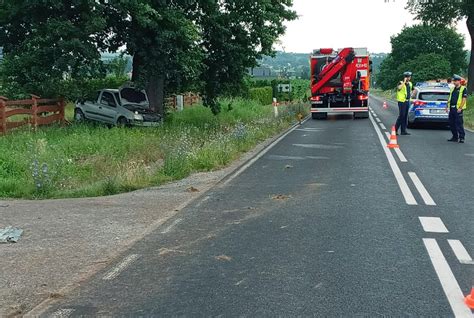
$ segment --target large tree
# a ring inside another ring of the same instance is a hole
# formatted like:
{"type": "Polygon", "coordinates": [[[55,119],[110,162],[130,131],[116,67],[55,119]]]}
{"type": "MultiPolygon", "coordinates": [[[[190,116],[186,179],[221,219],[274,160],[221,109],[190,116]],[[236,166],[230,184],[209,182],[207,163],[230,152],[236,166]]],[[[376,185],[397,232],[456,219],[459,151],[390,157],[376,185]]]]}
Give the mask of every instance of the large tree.
{"type": "Polygon", "coordinates": [[[296,13],[291,9],[293,0],[264,0],[260,1],[246,0],[202,0],[200,4],[197,19],[202,31],[202,44],[204,51],[204,71],[201,78],[205,84],[204,91],[206,97],[205,102],[216,114],[221,109],[217,101],[217,96],[224,92],[231,94],[238,92],[248,68],[255,67],[257,63],[264,55],[274,55],[273,45],[280,35],[284,33],[285,29],[284,22],[296,19],[296,13]]]}
{"type": "Polygon", "coordinates": [[[435,26],[451,25],[463,19],[466,19],[466,23],[471,37],[471,52],[468,74],[469,81],[468,84],[468,89],[471,94],[474,90],[474,55],[472,52],[474,52],[474,1],[470,0],[459,0],[455,1],[451,0],[422,1],[414,0],[409,0],[407,8],[420,20],[435,26]]]}
{"type": "Polygon", "coordinates": [[[95,77],[99,73],[104,74],[105,70],[100,60],[99,50],[105,37],[105,22],[103,8],[98,0],[31,0],[27,1],[9,0],[3,0],[0,4],[0,42],[4,46],[5,62],[2,73],[5,81],[16,83],[26,91],[41,95],[49,95],[54,94],[59,82],[66,77],[73,78],[95,77]]]}
{"type": "Polygon", "coordinates": [[[382,63],[377,79],[377,83],[384,89],[389,89],[395,87],[397,82],[401,79],[403,72],[408,71],[414,72],[414,81],[421,81],[438,78],[445,78],[453,74],[462,72],[466,66],[466,53],[463,48],[464,41],[461,35],[451,28],[440,26],[433,26],[426,24],[422,24],[409,27],[405,27],[400,33],[391,38],[392,51],[382,63]]]}

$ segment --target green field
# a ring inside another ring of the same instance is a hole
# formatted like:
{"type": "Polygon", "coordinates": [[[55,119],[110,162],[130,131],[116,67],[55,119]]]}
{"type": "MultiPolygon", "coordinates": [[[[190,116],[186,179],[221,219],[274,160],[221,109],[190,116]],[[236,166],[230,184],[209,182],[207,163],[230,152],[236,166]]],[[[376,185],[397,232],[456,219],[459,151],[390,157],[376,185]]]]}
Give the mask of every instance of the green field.
{"type": "MultiPolygon", "coordinates": [[[[302,105],[281,108],[279,119],[274,118],[271,106],[262,106],[256,102],[241,100],[223,100],[223,112],[217,116],[212,115],[209,109],[201,106],[187,109],[180,113],[173,113],[160,128],[108,128],[102,125],[92,124],[72,124],[65,127],[45,127],[34,133],[26,129],[15,130],[0,139],[0,197],[29,198],[55,198],[97,196],[108,195],[162,184],[166,182],[183,178],[194,172],[218,169],[227,165],[260,142],[282,131],[295,122],[296,112],[302,110],[307,114],[307,108],[302,105]]],[[[72,115],[70,106],[68,108],[68,116],[72,115]]]]}

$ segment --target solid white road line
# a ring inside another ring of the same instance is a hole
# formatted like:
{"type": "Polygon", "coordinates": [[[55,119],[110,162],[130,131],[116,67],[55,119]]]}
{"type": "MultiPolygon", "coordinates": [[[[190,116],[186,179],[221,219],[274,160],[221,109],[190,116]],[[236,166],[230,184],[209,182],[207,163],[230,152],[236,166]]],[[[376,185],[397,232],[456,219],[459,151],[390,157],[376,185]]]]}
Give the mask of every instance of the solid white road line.
{"type": "Polygon", "coordinates": [[[196,208],[198,208],[204,203],[210,199],[210,196],[207,196],[203,198],[196,206],[196,208]]]}
{"type": "Polygon", "coordinates": [[[382,123],[379,124],[380,126],[383,130],[387,130],[386,126],[382,123]]]}
{"type": "Polygon", "coordinates": [[[74,311],[74,309],[59,309],[50,316],[53,318],[66,318],[70,316],[74,311]]]}
{"type": "Polygon", "coordinates": [[[400,169],[397,164],[395,159],[390,151],[386,146],[386,142],[379,127],[377,125],[372,117],[369,117],[377,134],[380,142],[388,160],[393,173],[406,202],[409,205],[417,205],[417,202],[412,193],[400,169]]]}
{"type": "Polygon", "coordinates": [[[437,217],[419,217],[420,222],[425,232],[434,233],[449,233],[448,229],[446,227],[441,219],[437,217]]]}
{"type": "Polygon", "coordinates": [[[408,172],[409,175],[415,186],[422,197],[426,205],[431,206],[436,206],[436,204],[428,192],[425,187],[416,174],[417,173],[412,172],[408,172]]]}
{"type": "Polygon", "coordinates": [[[462,241],[456,240],[448,240],[448,242],[457,258],[461,264],[467,264],[474,265],[474,261],[473,260],[461,242],[462,241]]]}
{"type": "Polygon", "coordinates": [[[128,256],[121,262],[113,268],[105,275],[104,274],[103,280],[111,280],[115,278],[120,275],[120,273],[124,270],[139,258],[139,256],[140,255],[132,254],[128,256]]]}
{"type": "MultiPolygon", "coordinates": [[[[408,162],[408,161],[403,153],[400,149],[401,148],[395,148],[394,150],[398,157],[400,161],[404,163],[408,162]]],[[[385,132],[386,136],[388,140],[389,142],[390,140],[391,134],[387,132],[385,132]]]]}
{"type": "Polygon", "coordinates": [[[439,279],[444,292],[448,300],[455,317],[460,318],[468,317],[470,318],[474,317],[471,311],[464,303],[464,296],[452,271],[435,239],[422,239],[427,250],[436,273],[439,279]]]}
{"type": "Polygon", "coordinates": [[[179,218],[175,220],[172,223],[162,231],[161,234],[165,234],[169,232],[177,225],[181,222],[182,222],[183,219],[179,218]]]}
{"type": "Polygon", "coordinates": [[[275,146],[285,138],[292,132],[297,129],[301,127],[309,118],[303,121],[301,125],[296,125],[287,132],[281,136],[271,144],[263,150],[256,156],[250,160],[225,181],[224,180],[223,185],[227,185],[228,184],[256,162],[275,146]]]}

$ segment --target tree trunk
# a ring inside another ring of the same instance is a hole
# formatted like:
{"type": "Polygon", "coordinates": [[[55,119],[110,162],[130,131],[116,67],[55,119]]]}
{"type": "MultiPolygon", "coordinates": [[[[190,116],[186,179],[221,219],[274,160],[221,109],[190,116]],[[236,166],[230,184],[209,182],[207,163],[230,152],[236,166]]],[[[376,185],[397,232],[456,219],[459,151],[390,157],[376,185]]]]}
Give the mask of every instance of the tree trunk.
{"type": "Polygon", "coordinates": [[[134,83],[138,81],[140,76],[139,73],[141,69],[141,59],[139,55],[135,52],[134,56],[133,54],[132,72],[132,82],[134,82],[134,83]]]}
{"type": "Polygon", "coordinates": [[[474,16],[469,16],[467,20],[467,26],[470,34],[471,40],[471,51],[470,62],[468,72],[468,93],[471,94],[474,92],[474,16]]]}
{"type": "Polygon", "coordinates": [[[150,104],[150,108],[164,117],[164,84],[165,80],[164,76],[158,75],[153,75],[147,76],[146,72],[142,72],[144,66],[142,60],[142,59],[138,53],[135,53],[133,57],[133,61],[132,82],[136,83],[138,82],[144,84],[145,88],[150,104]],[[142,75],[148,78],[141,78],[142,75]]]}
{"type": "Polygon", "coordinates": [[[164,84],[165,80],[163,75],[159,75],[157,76],[151,76],[148,80],[146,86],[146,90],[149,100],[151,108],[156,112],[163,116],[164,116],[164,84]]]}

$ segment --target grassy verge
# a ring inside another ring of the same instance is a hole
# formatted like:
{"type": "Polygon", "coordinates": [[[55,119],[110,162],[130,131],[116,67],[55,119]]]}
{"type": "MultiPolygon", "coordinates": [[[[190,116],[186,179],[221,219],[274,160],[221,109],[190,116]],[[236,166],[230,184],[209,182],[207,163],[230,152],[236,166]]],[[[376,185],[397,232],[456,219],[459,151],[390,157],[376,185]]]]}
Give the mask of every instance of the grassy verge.
{"type": "Polygon", "coordinates": [[[468,100],[468,107],[466,111],[465,112],[464,121],[465,119],[465,126],[470,129],[474,130],[474,96],[470,96],[468,100]]]}
{"type": "Polygon", "coordinates": [[[225,108],[219,116],[213,116],[209,109],[200,106],[188,109],[183,112],[172,114],[160,128],[108,128],[100,125],[86,124],[44,128],[35,133],[25,130],[18,130],[0,138],[0,197],[29,198],[50,198],[83,197],[109,195],[161,184],[186,177],[193,172],[214,170],[224,167],[260,142],[286,129],[295,119],[295,112],[301,109],[308,110],[302,106],[292,106],[280,110],[280,118],[274,119],[271,106],[263,106],[253,101],[235,100],[231,103],[225,100],[225,108]]]}
{"type": "Polygon", "coordinates": [[[379,89],[371,89],[371,93],[377,96],[388,99],[395,100],[396,96],[395,97],[395,92],[394,90],[390,90],[386,91],[379,89]]]}

